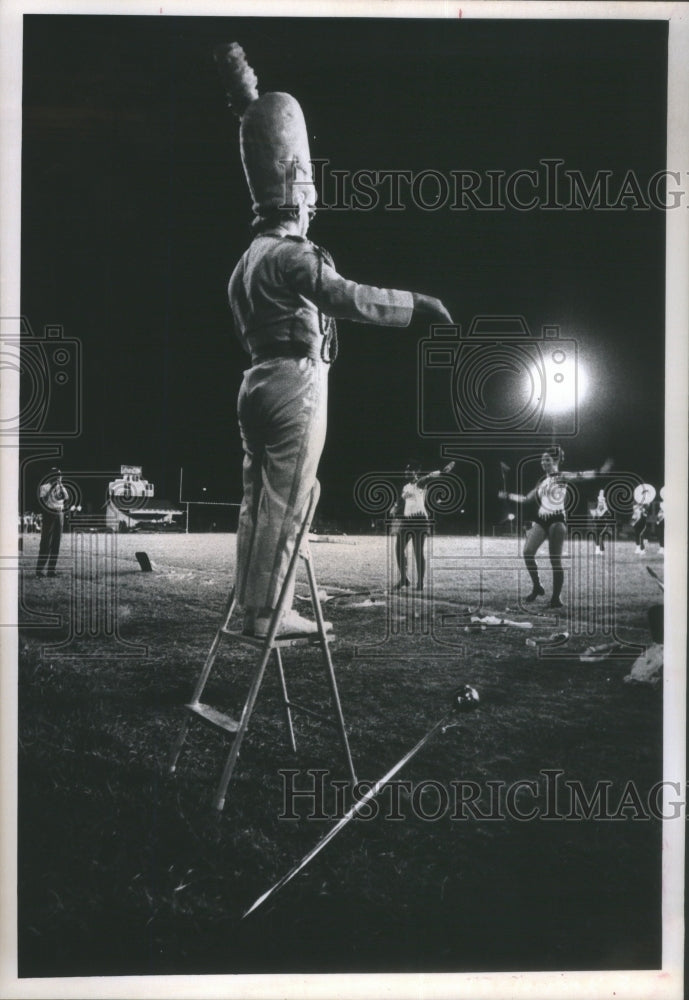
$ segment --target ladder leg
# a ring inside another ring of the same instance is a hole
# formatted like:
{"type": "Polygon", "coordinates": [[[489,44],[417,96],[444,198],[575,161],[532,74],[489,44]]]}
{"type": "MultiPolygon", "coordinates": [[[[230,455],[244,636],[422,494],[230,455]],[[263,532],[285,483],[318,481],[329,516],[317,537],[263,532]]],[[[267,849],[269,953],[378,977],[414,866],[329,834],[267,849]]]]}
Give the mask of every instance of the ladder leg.
{"type": "Polygon", "coordinates": [[[238,729],[231,748],[218,786],[214,803],[216,809],[220,811],[224,808],[228,786],[234,770],[270,655],[274,648],[274,643],[287,597],[288,591],[294,578],[302,544],[307,534],[319,494],[319,484],[316,483],[312,492],[307,514],[303,521],[297,537],[287,573],[281,588],[277,605],[272,615],[267,636],[263,645],[261,659],[255,673],[240,719],[238,729]]]}
{"type": "MultiPolygon", "coordinates": [[[[222,622],[216,633],[195,687],[192,697],[191,704],[195,704],[199,702],[214,663],[222,637],[222,631],[229,621],[236,607],[235,588],[232,587],[224,608],[222,622]]],[[[185,741],[189,726],[189,718],[185,712],[185,717],[181,725],[179,733],[170,757],[169,768],[170,774],[175,772],[178,759],[185,741]]]]}
{"type": "Polygon", "coordinates": [[[289,731],[290,741],[293,752],[297,750],[291,712],[282,661],[279,648],[275,646],[275,654],[284,703],[287,726],[289,731]]]}
{"type": "Polygon", "coordinates": [[[302,555],[306,565],[310,588],[312,605],[318,626],[325,665],[333,703],[337,717],[337,721],[348,766],[353,783],[358,783],[351,753],[334,670],[324,623],[310,551],[307,549],[302,555]]]}
{"type": "Polygon", "coordinates": [[[272,651],[272,637],[270,642],[266,641],[258,667],[255,672],[247,698],[242,711],[237,732],[235,736],[219,782],[214,803],[215,808],[220,812],[224,807],[228,785],[233,773],[240,751],[241,747],[264,675],[266,666],[272,651]]]}
{"type": "Polygon", "coordinates": [[[202,670],[192,696],[192,704],[197,703],[200,699],[208,679],[223,636],[223,631],[230,619],[236,605],[235,592],[233,588],[226,604],[222,622],[216,633],[202,670]]]}
{"type": "Polygon", "coordinates": [[[175,774],[178,759],[185,741],[189,726],[189,719],[185,712],[185,717],[180,728],[178,735],[170,756],[169,765],[169,774],[175,774]]]}

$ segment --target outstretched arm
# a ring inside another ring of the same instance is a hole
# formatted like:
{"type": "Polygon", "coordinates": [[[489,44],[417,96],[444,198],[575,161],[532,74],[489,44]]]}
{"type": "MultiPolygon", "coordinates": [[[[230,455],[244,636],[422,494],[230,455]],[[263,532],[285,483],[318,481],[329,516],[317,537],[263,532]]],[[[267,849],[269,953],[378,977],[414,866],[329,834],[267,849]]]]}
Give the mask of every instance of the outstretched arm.
{"type": "Polygon", "coordinates": [[[537,490],[535,489],[526,494],[521,494],[509,493],[503,490],[498,492],[498,497],[501,499],[505,499],[517,503],[523,503],[531,501],[537,497],[537,490]]]}
{"type": "Polygon", "coordinates": [[[455,461],[451,461],[440,470],[436,470],[428,473],[420,477],[417,481],[417,485],[423,486],[428,480],[439,477],[445,474],[449,474],[453,469],[455,465],[455,461]]]}
{"type": "Polygon", "coordinates": [[[431,317],[440,322],[451,323],[452,319],[440,300],[420,293],[393,289],[380,288],[355,282],[342,277],[333,266],[319,257],[319,252],[313,245],[289,241],[280,241],[280,267],[286,283],[300,295],[312,302],[326,315],[336,318],[387,326],[408,326],[414,315],[431,317]]]}
{"type": "Polygon", "coordinates": [[[439,321],[451,324],[453,322],[449,313],[443,304],[439,299],[414,292],[412,294],[415,314],[429,316],[439,321]]]}
{"type": "Polygon", "coordinates": [[[608,457],[599,469],[578,471],[563,471],[558,474],[566,481],[576,481],[592,479],[605,474],[610,471],[613,465],[613,460],[608,457]]]}

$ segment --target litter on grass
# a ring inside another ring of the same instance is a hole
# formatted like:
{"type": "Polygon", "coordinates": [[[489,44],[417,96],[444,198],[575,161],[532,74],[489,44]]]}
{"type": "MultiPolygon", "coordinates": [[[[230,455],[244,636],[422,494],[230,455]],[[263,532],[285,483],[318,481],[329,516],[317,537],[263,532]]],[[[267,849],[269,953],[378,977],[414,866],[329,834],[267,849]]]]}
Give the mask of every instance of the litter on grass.
{"type": "Polygon", "coordinates": [[[615,653],[622,652],[624,648],[620,643],[615,642],[594,646],[589,646],[584,652],[580,654],[579,658],[581,662],[601,662],[609,658],[615,653]]]}
{"type": "MultiPolygon", "coordinates": [[[[376,598],[369,590],[346,590],[342,588],[333,588],[338,592],[330,593],[324,590],[318,590],[318,596],[321,604],[331,601],[335,601],[338,607],[353,608],[381,607],[382,605],[380,597],[376,598]]],[[[310,603],[311,599],[310,596],[297,594],[296,597],[297,600],[310,603]]]]}
{"type": "Polygon", "coordinates": [[[505,618],[489,615],[484,616],[472,615],[471,622],[484,626],[508,626],[526,629],[531,629],[534,625],[529,621],[522,621],[520,622],[505,618]]]}
{"type": "Polygon", "coordinates": [[[664,644],[656,643],[648,647],[635,661],[629,674],[624,677],[624,683],[646,683],[654,686],[658,684],[662,677],[664,644]]]}
{"type": "Polygon", "coordinates": [[[547,637],[543,637],[535,639],[529,638],[526,639],[525,644],[530,647],[537,647],[547,645],[561,645],[569,639],[569,632],[561,632],[559,633],[554,633],[547,637]]]}
{"type": "MultiPolygon", "coordinates": [[[[325,603],[333,599],[334,595],[329,595],[326,590],[319,589],[317,592],[319,601],[322,603],[325,603]]],[[[311,601],[310,595],[306,595],[296,594],[296,599],[300,601],[307,602],[311,601]]]]}

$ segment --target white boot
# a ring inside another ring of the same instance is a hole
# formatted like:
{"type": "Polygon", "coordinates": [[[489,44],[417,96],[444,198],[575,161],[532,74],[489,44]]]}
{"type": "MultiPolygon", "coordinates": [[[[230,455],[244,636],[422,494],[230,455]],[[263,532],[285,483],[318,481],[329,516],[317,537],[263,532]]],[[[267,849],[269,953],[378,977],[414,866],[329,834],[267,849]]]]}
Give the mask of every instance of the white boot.
{"type": "MultiPolygon", "coordinates": [[[[276,634],[278,637],[286,634],[293,635],[310,635],[317,634],[318,630],[317,623],[301,616],[296,610],[292,609],[284,613],[276,634]]],[[[256,619],[254,635],[259,638],[263,638],[268,634],[270,623],[270,617],[256,619]]],[[[332,631],[332,622],[324,622],[324,627],[326,632],[332,631]]]]}

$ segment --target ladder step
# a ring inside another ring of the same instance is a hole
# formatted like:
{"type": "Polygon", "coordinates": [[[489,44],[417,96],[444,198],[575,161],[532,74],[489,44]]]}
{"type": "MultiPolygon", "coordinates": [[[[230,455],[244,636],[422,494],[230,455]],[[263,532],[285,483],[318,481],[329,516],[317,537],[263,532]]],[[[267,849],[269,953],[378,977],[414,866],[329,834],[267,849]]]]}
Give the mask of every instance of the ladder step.
{"type": "MultiPolygon", "coordinates": [[[[318,632],[310,635],[279,636],[275,638],[272,645],[280,647],[289,647],[320,644],[321,640],[318,632]]],[[[223,627],[220,631],[222,635],[235,641],[241,642],[261,649],[265,644],[265,637],[258,637],[247,635],[239,631],[223,627]]],[[[327,635],[328,640],[333,637],[332,632],[327,635]]]]}
{"type": "Polygon", "coordinates": [[[239,728],[239,724],[236,720],[214,708],[203,703],[198,702],[186,704],[185,708],[214,726],[230,733],[236,733],[239,728]]]}

